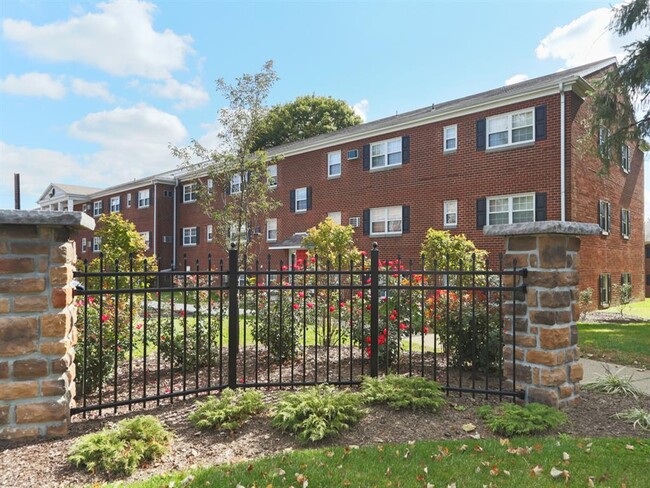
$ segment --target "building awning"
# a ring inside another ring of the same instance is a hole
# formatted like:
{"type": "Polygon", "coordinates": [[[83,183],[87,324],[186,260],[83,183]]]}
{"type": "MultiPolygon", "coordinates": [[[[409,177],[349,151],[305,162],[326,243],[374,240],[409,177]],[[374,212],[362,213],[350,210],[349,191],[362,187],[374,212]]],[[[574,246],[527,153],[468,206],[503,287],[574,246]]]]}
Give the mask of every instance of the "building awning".
{"type": "Polygon", "coordinates": [[[269,250],[281,250],[302,249],[306,249],[302,244],[302,239],[306,236],[306,232],[300,232],[284,240],[273,245],[269,245],[269,250]]]}

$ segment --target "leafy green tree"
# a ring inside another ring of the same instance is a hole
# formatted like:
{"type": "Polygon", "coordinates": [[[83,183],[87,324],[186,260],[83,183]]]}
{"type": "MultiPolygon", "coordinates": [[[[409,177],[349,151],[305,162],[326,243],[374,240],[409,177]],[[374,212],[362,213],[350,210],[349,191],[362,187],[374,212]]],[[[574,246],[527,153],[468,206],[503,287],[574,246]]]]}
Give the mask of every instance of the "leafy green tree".
{"type": "Polygon", "coordinates": [[[143,238],[137,230],[135,224],[123,218],[120,213],[103,214],[98,220],[98,229],[94,234],[102,239],[100,249],[103,254],[104,260],[109,266],[113,266],[116,259],[123,265],[128,262],[130,255],[139,260],[144,259],[147,248],[146,244],[143,238]]]}
{"type": "Polygon", "coordinates": [[[328,261],[331,267],[337,267],[340,259],[342,269],[348,269],[351,262],[356,262],[361,255],[353,240],[354,230],[352,226],[343,226],[334,222],[331,218],[328,217],[316,226],[308,229],[307,234],[302,241],[303,246],[309,249],[310,256],[318,256],[318,263],[320,268],[326,268],[328,261]]]}
{"type": "Polygon", "coordinates": [[[253,259],[252,250],[260,243],[266,216],[281,204],[273,197],[273,188],[269,184],[268,166],[277,160],[270,158],[265,151],[257,150],[255,144],[268,111],[265,104],[270,89],[277,79],[272,61],[268,61],[259,73],[242,75],[234,84],[228,84],[222,79],[217,80],[217,89],[228,102],[228,107],[219,110],[219,121],[222,129],[219,135],[219,147],[215,150],[208,150],[195,141],[186,148],[171,147],[172,153],[181,160],[181,165],[196,176],[198,199],[204,211],[216,224],[214,229],[217,240],[227,251],[233,242],[243,258],[244,254],[253,259]],[[207,185],[211,179],[213,186],[207,185]],[[196,159],[202,162],[195,164],[196,159]]]}
{"type": "MultiPolygon", "coordinates": [[[[594,83],[594,89],[591,94],[592,98],[592,112],[585,122],[589,141],[602,134],[602,142],[595,151],[603,164],[603,172],[607,173],[612,162],[619,163],[622,156],[622,148],[625,143],[632,142],[638,145],[650,136],[650,34],[626,47],[627,57],[616,70],[609,71],[600,79],[594,83]],[[641,103],[641,115],[636,119],[633,101],[641,103]]],[[[615,8],[614,18],[609,28],[622,37],[637,28],[650,27],[650,3],[646,0],[633,0],[615,8]]]]}
{"type": "Polygon", "coordinates": [[[477,249],[473,242],[466,238],[464,234],[456,235],[452,235],[447,231],[442,231],[431,228],[427,232],[422,247],[422,253],[424,257],[425,265],[427,269],[431,270],[435,267],[440,270],[460,270],[458,269],[470,270],[474,265],[474,255],[477,270],[484,270],[488,254],[487,251],[477,249]]]}
{"type": "Polygon", "coordinates": [[[311,95],[297,97],[294,101],[272,107],[263,121],[261,129],[256,135],[253,149],[267,149],[284,144],[335,131],[362,123],[363,121],[345,101],[330,97],[311,95]]]}

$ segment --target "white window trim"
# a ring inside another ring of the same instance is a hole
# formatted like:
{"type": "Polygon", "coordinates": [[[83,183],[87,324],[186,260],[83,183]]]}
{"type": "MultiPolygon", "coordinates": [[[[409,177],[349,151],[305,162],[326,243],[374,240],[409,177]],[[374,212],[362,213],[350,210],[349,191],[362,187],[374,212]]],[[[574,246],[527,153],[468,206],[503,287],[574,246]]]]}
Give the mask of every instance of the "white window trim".
{"type": "Polygon", "coordinates": [[[522,145],[528,145],[534,143],[536,135],[535,130],[535,111],[534,107],[517,111],[501,114],[486,118],[486,150],[495,150],[510,147],[514,147],[522,145]],[[512,131],[513,133],[512,121],[513,117],[522,114],[532,112],[532,137],[528,140],[516,142],[512,142],[512,131]],[[508,143],[494,146],[490,146],[490,132],[489,128],[491,120],[507,117],[507,123],[508,143]]]}
{"type": "Polygon", "coordinates": [[[611,286],[609,286],[611,283],[611,273],[601,273],[599,279],[602,283],[602,287],[600,287],[599,292],[599,300],[601,306],[610,306],[611,302],[611,286]]]}
{"type": "Polygon", "coordinates": [[[149,188],[144,190],[138,191],[138,208],[148,208],[150,205],[150,192],[149,188]],[[146,197],[143,198],[143,197],[146,192],[146,197]],[[144,202],[146,203],[141,203],[144,202]]]}
{"type": "Polygon", "coordinates": [[[103,212],[103,201],[99,200],[101,201],[94,201],[93,204],[93,217],[95,217],[100,216],[103,212]]]}
{"type": "Polygon", "coordinates": [[[273,164],[275,165],[270,165],[268,168],[268,184],[269,188],[277,188],[278,183],[277,170],[277,165],[273,164]]]}
{"type": "Polygon", "coordinates": [[[121,200],[119,196],[115,197],[111,197],[110,200],[110,213],[114,213],[122,211],[121,210],[121,200]]]}
{"type": "Polygon", "coordinates": [[[370,144],[370,158],[369,165],[370,163],[369,171],[379,171],[391,168],[401,167],[403,163],[402,144],[402,137],[376,142],[370,144]],[[395,163],[391,164],[388,163],[388,144],[392,142],[398,142],[399,144],[401,157],[399,163],[395,163]],[[373,147],[377,146],[382,145],[384,146],[384,152],[382,153],[384,157],[385,164],[378,166],[373,166],[373,156],[372,151],[373,147]]]}
{"type": "Polygon", "coordinates": [[[294,212],[297,213],[302,213],[307,212],[307,206],[308,200],[307,191],[307,187],[300,187],[302,188],[297,188],[295,191],[295,205],[294,212]],[[304,201],[305,205],[303,209],[299,209],[298,206],[299,208],[298,202],[300,201],[304,201]],[[299,192],[303,192],[304,190],[304,199],[300,199],[298,198],[299,194],[299,192]]]}
{"type": "Polygon", "coordinates": [[[212,194],[214,185],[214,183],[213,179],[209,178],[208,180],[207,178],[207,190],[208,194],[212,194]]]}
{"type": "Polygon", "coordinates": [[[443,153],[451,153],[457,151],[458,145],[457,123],[453,125],[447,126],[443,128],[443,153]],[[447,138],[447,130],[454,128],[454,137],[447,138]],[[447,148],[447,141],[453,139],[455,142],[453,148],[447,148]]]}
{"type": "Polygon", "coordinates": [[[448,200],[443,202],[443,227],[448,228],[456,228],[458,225],[458,205],[457,200],[448,200]],[[455,223],[447,223],[447,215],[452,215],[452,213],[455,217],[455,223]],[[448,210],[448,206],[453,203],[453,212],[448,210]]]}
{"type": "Polygon", "coordinates": [[[242,179],[241,174],[235,174],[231,177],[230,184],[230,193],[231,195],[235,195],[241,193],[242,179]],[[235,189],[236,186],[236,191],[235,189]]]}
{"type": "Polygon", "coordinates": [[[278,232],[277,223],[278,225],[277,218],[272,218],[270,219],[266,219],[266,241],[269,242],[276,242],[277,240],[278,232]],[[275,231],[275,238],[270,238],[270,233],[271,231],[275,231]]]}
{"type": "Polygon", "coordinates": [[[87,250],[87,240],[84,236],[84,238],[82,238],[81,243],[82,252],[85,253],[87,250]]]}
{"type": "Polygon", "coordinates": [[[342,171],[342,160],[341,151],[340,150],[336,151],[330,152],[327,155],[327,175],[328,179],[337,178],[341,177],[342,171]],[[338,173],[332,173],[331,168],[336,165],[340,166],[338,173]],[[332,161],[331,158],[337,156],[338,156],[338,161],[332,161]]]}
{"type": "Polygon", "coordinates": [[[183,202],[186,203],[191,203],[196,202],[197,197],[196,188],[196,184],[194,183],[190,183],[192,184],[187,184],[183,186],[183,202]]]}
{"type": "MultiPolygon", "coordinates": [[[[531,193],[526,193],[506,195],[494,196],[486,198],[486,220],[489,226],[490,224],[490,201],[493,200],[508,198],[508,224],[513,224],[513,198],[522,197],[532,197],[533,201],[533,206],[532,210],[533,214],[533,218],[531,222],[534,222],[536,218],[535,199],[535,193],[529,192],[531,193]]],[[[494,213],[504,213],[502,212],[491,212],[494,213]]]]}
{"type": "Polygon", "coordinates": [[[229,241],[241,240],[242,236],[247,236],[247,231],[248,231],[246,223],[241,224],[238,232],[236,223],[231,223],[228,228],[228,237],[229,241]]]}
{"type": "Polygon", "coordinates": [[[132,195],[131,193],[127,193],[126,198],[126,204],[127,208],[131,208],[132,202],[132,195]]]}
{"type": "Polygon", "coordinates": [[[142,237],[144,241],[146,246],[146,250],[148,250],[150,247],[150,233],[149,231],[145,231],[143,232],[139,232],[140,236],[142,237]]]}
{"type": "Polygon", "coordinates": [[[334,212],[328,212],[328,217],[333,220],[333,221],[339,225],[342,225],[342,212],[340,211],[336,211],[334,212]]]}
{"type": "Polygon", "coordinates": [[[629,174],[631,167],[630,154],[631,152],[629,147],[627,144],[623,144],[621,148],[621,168],[625,174],[629,174]]]}
{"type": "Polygon", "coordinates": [[[101,250],[101,241],[102,241],[101,237],[99,237],[95,236],[94,238],[93,236],[92,251],[94,253],[99,253],[101,250]]]}
{"type": "Polygon", "coordinates": [[[601,235],[609,235],[611,228],[611,203],[605,200],[599,200],[599,208],[598,223],[601,228],[601,235]],[[601,215],[603,215],[602,223],[601,220],[601,215]]]}
{"type": "Polygon", "coordinates": [[[208,224],[206,228],[206,241],[208,242],[212,242],[213,240],[213,226],[212,224],[208,224]]]}
{"type": "Polygon", "coordinates": [[[183,230],[183,246],[197,246],[197,227],[184,227],[183,230]]]}
{"type": "Polygon", "coordinates": [[[403,235],[403,206],[391,206],[389,207],[370,208],[370,235],[374,236],[403,235]],[[389,222],[388,215],[391,209],[396,209],[397,207],[399,210],[400,231],[389,231],[389,222]],[[373,232],[373,223],[377,222],[385,222],[385,232],[373,232]],[[373,213],[377,213],[382,210],[384,213],[384,218],[381,220],[373,220],[373,213]]]}

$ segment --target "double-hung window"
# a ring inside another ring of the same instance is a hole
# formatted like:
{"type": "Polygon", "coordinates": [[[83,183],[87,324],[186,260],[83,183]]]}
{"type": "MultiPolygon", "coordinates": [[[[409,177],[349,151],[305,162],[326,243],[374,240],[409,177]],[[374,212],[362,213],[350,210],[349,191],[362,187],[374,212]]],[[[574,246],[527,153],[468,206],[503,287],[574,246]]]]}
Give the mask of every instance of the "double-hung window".
{"type": "Polygon", "coordinates": [[[444,202],[444,227],[457,227],[457,200],[450,200],[444,202]]]}
{"type": "Polygon", "coordinates": [[[604,273],[599,275],[599,291],[600,305],[607,307],[610,305],[611,295],[611,273],[604,273]]]}
{"type": "Polygon", "coordinates": [[[143,240],[146,246],[146,250],[148,250],[150,247],[150,232],[146,231],[148,232],[141,232],[139,233],[143,240]]]}
{"type": "Polygon", "coordinates": [[[198,238],[197,227],[189,227],[187,228],[183,228],[183,246],[195,246],[198,242],[198,238]]]}
{"type": "Polygon", "coordinates": [[[101,251],[101,247],[102,239],[101,237],[93,237],[93,241],[92,250],[94,253],[97,253],[101,251]]]}
{"type": "Polygon", "coordinates": [[[81,241],[82,253],[85,253],[87,250],[87,239],[83,237],[81,241]]]}
{"type": "Polygon", "coordinates": [[[149,207],[150,203],[150,191],[151,190],[148,189],[144,190],[138,191],[138,208],[144,208],[149,207]]]}
{"type": "Polygon", "coordinates": [[[400,166],[402,163],[402,138],[398,138],[390,140],[374,143],[370,145],[370,154],[371,158],[370,163],[370,169],[377,169],[395,166],[400,166]]]}
{"type": "Polygon", "coordinates": [[[230,184],[230,194],[237,194],[241,192],[242,188],[242,179],[240,174],[236,174],[232,176],[230,184]]]}
{"type": "Polygon", "coordinates": [[[611,227],[611,203],[600,199],[599,204],[599,225],[601,229],[601,233],[606,235],[610,233],[611,227]]]}
{"type": "Polygon", "coordinates": [[[453,126],[448,126],[443,129],[444,140],[444,144],[443,148],[444,152],[451,152],[457,150],[457,125],[451,125],[453,126]]]}
{"type": "Polygon", "coordinates": [[[598,136],[598,146],[601,157],[605,157],[608,150],[609,129],[600,126],[598,136]]]}
{"type": "Polygon", "coordinates": [[[132,195],[131,193],[127,193],[126,198],[126,204],[127,208],[131,208],[132,202],[132,195]]]}
{"type": "Polygon", "coordinates": [[[630,149],[628,145],[624,143],[621,147],[621,167],[626,174],[630,172],[630,149]]]}
{"type": "Polygon", "coordinates": [[[212,242],[213,238],[213,225],[211,224],[209,225],[207,225],[206,232],[206,239],[208,242],[212,242]]]}
{"type": "Polygon", "coordinates": [[[183,186],[183,199],[184,203],[188,203],[195,202],[197,198],[197,190],[196,185],[195,183],[191,183],[183,186]]]}
{"type": "Polygon", "coordinates": [[[630,209],[621,209],[621,232],[623,239],[630,239],[630,209]]]}
{"type": "Polygon", "coordinates": [[[120,197],[118,196],[116,197],[111,197],[110,200],[110,212],[113,213],[118,212],[121,210],[121,206],[120,197]]]}
{"type": "Polygon", "coordinates": [[[393,207],[374,208],[370,210],[370,235],[397,235],[402,234],[402,206],[391,206],[393,207]]]}
{"type": "Polygon", "coordinates": [[[487,119],[487,149],[510,146],[534,141],[534,109],[527,109],[527,110],[491,117],[487,119]]]}
{"type": "Polygon", "coordinates": [[[268,184],[269,188],[276,188],[277,186],[278,181],[277,176],[277,165],[271,165],[269,166],[268,167],[268,184]]]}
{"type": "Polygon", "coordinates": [[[307,211],[307,187],[302,187],[304,188],[299,188],[295,190],[295,212],[303,212],[307,211]]]}
{"type": "Polygon", "coordinates": [[[101,201],[97,201],[93,202],[93,216],[96,217],[101,215],[103,211],[103,201],[99,200],[101,201]]]}
{"type": "Polygon", "coordinates": [[[239,240],[243,238],[247,235],[247,226],[245,222],[238,227],[236,223],[231,223],[228,229],[228,239],[232,242],[239,240]]]}
{"type": "Polygon", "coordinates": [[[529,194],[493,197],[487,199],[488,221],[488,225],[503,224],[508,224],[526,222],[531,222],[535,220],[535,194],[529,194]]]}
{"type": "Polygon", "coordinates": [[[277,218],[266,219],[266,241],[271,242],[277,241],[278,232],[277,227],[277,218]]]}
{"type": "Polygon", "coordinates": [[[329,218],[335,223],[339,225],[341,225],[342,219],[342,215],[341,211],[336,211],[338,212],[328,212],[328,218],[329,218]]]}
{"type": "Polygon", "coordinates": [[[328,169],[328,178],[337,177],[341,175],[341,150],[337,151],[331,152],[327,154],[328,169]]]}

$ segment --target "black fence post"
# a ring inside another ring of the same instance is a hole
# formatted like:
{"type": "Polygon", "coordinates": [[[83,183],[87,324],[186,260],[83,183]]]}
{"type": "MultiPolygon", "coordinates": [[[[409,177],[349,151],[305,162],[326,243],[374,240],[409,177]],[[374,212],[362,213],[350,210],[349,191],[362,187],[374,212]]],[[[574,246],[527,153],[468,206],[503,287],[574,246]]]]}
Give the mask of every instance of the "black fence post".
{"type": "Polygon", "coordinates": [[[236,388],[237,384],[237,359],[239,348],[239,313],[238,290],[238,252],[233,242],[229,251],[229,276],[228,280],[229,290],[229,318],[228,359],[228,386],[232,389],[236,388]]]}
{"type": "Polygon", "coordinates": [[[371,306],[370,329],[371,344],[370,365],[370,373],[372,377],[378,377],[379,354],[378,345],[379,309],[379,252],[377,243],[375,242],[371,251],[371,290],[370,302],[371,306]]]}

